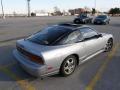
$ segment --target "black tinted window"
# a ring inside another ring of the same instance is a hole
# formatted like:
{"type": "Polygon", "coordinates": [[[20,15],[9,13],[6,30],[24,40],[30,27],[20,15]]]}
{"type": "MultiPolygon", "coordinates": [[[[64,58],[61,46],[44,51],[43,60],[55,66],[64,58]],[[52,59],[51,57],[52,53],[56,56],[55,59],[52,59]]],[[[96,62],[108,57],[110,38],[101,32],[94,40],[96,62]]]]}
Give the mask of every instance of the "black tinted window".
{"type": "Polygon", "coordinates": [[[90,38],[96,35],[98,35],[98,33],[90,28],[84,28],[80,29],[80,31],[83,36],[83,38],[90,38]]]}
{"type": "Polygon", "coordinates": [[[80,32],[81,31],[75,31],[71,33],[60,41],[59,44],[69,44],[77,42],[80,38],[81,37],[80,32]]]}
{"type": "Polygon", "coordinates": [[[87,18],[87,15],[80,15],[77,17],[82,18],[87,18]]]}
{"type": "Polygon", "coordinates": [[[66,34],[72,31],[63,27],[55,26],[52,27],[49,27],[39,32],[34,35],[31,36],[27,39],[29,40],[36,43],[45,45],[49,45],[53,43],[61,37],[66,34]]]}

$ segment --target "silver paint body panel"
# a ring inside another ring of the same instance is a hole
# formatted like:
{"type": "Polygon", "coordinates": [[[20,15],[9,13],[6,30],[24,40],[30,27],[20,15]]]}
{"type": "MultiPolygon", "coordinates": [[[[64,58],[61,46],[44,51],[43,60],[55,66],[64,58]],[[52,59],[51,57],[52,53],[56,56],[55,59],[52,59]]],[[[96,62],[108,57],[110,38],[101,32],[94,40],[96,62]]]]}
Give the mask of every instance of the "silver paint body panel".
{"type": "Polygon", "coordinates": [[[29,52],[39,56],[43,59],[45,63],[44,65],[40,65],[30,61],[18,51],[16,50],[15,49],[13,53],[16,59],[26,71],[32,75],[39,77],[43,76],[52,75],[50,74],[55,74],[59,73],[59,70],[62,63],[69,55],[74,55],[72,54],[78,55],[79,59],[79,64],[80,64],[91,58],[100,53],[103,52],[107,42],[109,38],[113,38],[114,37],[110,34],[101,34],[103,35],[102,37],[89,40],[77,43],[65,45],[51,46],[46,46],[33,43],[27,40],[21,39],[23,40],[18,40],[16,44],[22,46],[24,49],[25,50],[29,52]],[[50,67],[52,67],[51,69],[47,69],[50,67]]]}

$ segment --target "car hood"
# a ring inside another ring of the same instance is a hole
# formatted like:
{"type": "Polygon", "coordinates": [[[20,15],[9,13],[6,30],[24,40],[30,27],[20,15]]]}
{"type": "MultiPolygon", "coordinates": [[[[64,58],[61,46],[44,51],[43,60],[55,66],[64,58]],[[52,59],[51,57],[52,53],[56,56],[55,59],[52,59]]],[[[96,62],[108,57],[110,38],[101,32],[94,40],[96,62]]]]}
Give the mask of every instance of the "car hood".
{"type": "Polygon", "coordinates": [[[102,36],[109,36],[113,37],[113,35],[111,34],[107,34],[109,33],[105,34],[107,33],[102,33],[101,32],[102,36]]]}
{"type": "Polygon", "coordinates": [[[104,36],[108,34],[105,33],[100,33],[104,36]]]}

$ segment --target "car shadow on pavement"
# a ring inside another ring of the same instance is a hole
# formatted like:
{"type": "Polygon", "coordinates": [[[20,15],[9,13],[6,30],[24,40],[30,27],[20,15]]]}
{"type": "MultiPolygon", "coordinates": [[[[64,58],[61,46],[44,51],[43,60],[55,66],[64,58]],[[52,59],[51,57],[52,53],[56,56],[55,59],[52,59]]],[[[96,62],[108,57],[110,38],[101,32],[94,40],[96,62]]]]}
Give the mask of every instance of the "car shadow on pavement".
{"type": "Polygon", "coordinates": [[[15,47],[14,45],[7,45],[3,46],[0,46],[0,82],[3,81],[9,81],[24,80],[31,80],[36,78],[32,76],[25,72],[21,67],[16,61],[16,60],[13,56],[13,51],[15,47]]]}
{"type": "MultiPolygon", "coordinates": [[[[108,89],[109,86],[109,90],[111,90],[111,88],[116,87],[118,87],[118,85],[120,89],[120,86],[117,84],[120,83],[120,78],[119,80],[120,72],[119,74],[120,62],[120,56],[114,56],[109,62],[106,66],[106,67],[103,72],[100,76],[100,77],[95,84],[95,90],[104,90],[108,89]],[[114,85],[113,83],[114,81],[114,85]]],[[[92,64],[83,71],[79,76],[79,78],[83,84],[84,83],[86,85],[88,85],[91,81],[95,77],[97,72],[101,67],[101,65],[105,62],[103,61],[101,62],[97,62],[96,64],[92,65],[92,64]]],[[[112,90],[116,90],[118,89],[114,89],[112,90]]]]}
{"type": "MultiPolygon", "coordinates": [[[[78,67],[73,74],[67,77],[63,77],[59,74],[53,75],[48,77],[44,77],[42,81],[41,78],[37,78],[32,76],[24,71],[21,67],[16,61],[14,57],[12,56],[12,52],[14,48],[14,46],[8,45],[9,46],[4,46],[0,47],[0,53],[1,57],[0,58],[0,62],[4,62],[3,68],[0,64],[1,67],[0,72],[0,81],[1,83],[6,82],[11,82],[11,81],[16,83],[16,81],[26,81],[30,83],[31,83],[36,86],[37,84],[40,88],[43,84],[43,86],[50,86],[48,87],[54,86],[54,87],[58,85],[64,86],[65,85],[67,86],[72,85],[74,86],[80,88],[80,87],[85,88],[89,83],[95,75],[97,71],[101,65],[104,61],[103,57],[104,58],[106,57],[106,53],[102,53],[102,58],[101,55],[96,56],[97,58],[98,59],[94,58],[84,63],[79,66],[78,67]],[[73,85],[73,83],[75,83],[77,84],[73,85]],[[60,83],[64,83],[64,85],[62,84],[60,83]],[[13,62],[14,64],[10,63],[13,62]],[[79,82],[77,83],[75,82],[79,82]]],[[[103,76],[108,79],[104,79],[108,81],[114,80],[112,81],[116,84],[113,85],[118,85],[119,82],[120,84],[119,75],[120,77],[120,73],[117,72],[119,72],[120,56],[118,55],[119,56],[115,56],[112,61],[111,60],[107,67],[108,68],[104,71],[103,76]]],[[[99,80],[103,80],[101,82],[105,85],[106,85],[107,87],[108,83],[105,83],[103,77],[99,80]]],[[[98,90],[102,90],[104,89],[100,89],[98,90]]],[[[115,89],[113,90],[117,90],[119,89],[115,89]]],[[[113,86],[112,84],[111,87],[113,86]]],[[[99,89],[94,89],[97,90],[99,89]]],[[[99,85],[98,87],[100,87],[99,85]]],[[[82,90],[84,90],[83,88],[82,90]]],[[[105,88],[104,90],[106,90],[105,88]]]]}

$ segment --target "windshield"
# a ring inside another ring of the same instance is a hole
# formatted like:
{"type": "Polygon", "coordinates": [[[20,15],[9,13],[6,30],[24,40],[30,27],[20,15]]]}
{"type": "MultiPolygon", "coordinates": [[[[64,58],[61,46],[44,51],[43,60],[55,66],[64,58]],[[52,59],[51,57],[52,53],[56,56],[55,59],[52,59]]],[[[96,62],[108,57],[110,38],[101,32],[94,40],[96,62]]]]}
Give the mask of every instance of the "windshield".
{"type": "Polygon", "coordinates": [[[81,18],[87,18],[87,15],[84,15],[82,14],[77,17],[81,18]]]}
{"type": "Polygon", "coordinates": [[[105,15],[100,15],[96,18],[99,18],[104,19],[108,17],[105,15]]]}
{"type": "Polygon", "coordinates": [[[36,43],[43,45],[49,45],[55,42],[61,38],[63,38],[61,37],[67,34],[71,31],[72,31],[72,30],[64,28],[65,27],[54,26],[53,27],[49,27],[31,36],[26,40],[29,40],[36,43]]]}

